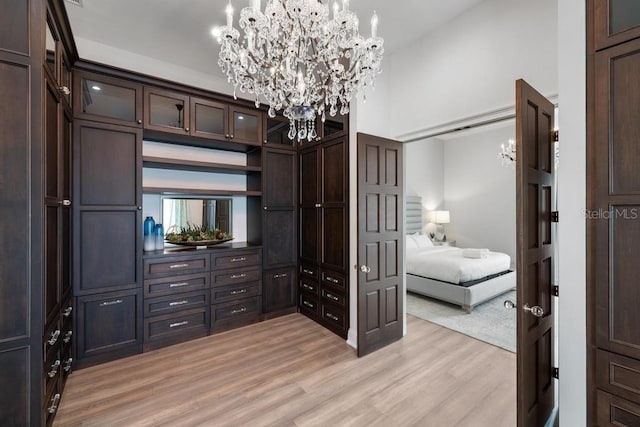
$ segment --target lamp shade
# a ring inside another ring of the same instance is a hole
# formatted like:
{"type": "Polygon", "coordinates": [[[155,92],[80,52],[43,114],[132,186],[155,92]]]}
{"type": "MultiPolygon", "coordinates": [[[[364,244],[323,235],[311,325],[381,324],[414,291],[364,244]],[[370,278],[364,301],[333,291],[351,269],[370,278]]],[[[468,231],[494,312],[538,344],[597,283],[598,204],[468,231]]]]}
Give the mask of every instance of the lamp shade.
{"type": "Polygon", "coordinates": [[[449,211],[434,211],[433,215],[434,221],[437,224],[446,224],[450,223],[450,215],[449,211]]]}

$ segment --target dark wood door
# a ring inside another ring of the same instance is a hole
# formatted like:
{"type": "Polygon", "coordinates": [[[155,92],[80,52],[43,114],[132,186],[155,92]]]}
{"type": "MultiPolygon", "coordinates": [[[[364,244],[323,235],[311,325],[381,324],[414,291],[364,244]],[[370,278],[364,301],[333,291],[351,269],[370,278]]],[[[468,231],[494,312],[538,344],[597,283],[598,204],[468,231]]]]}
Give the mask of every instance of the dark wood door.
{"type": "MultiPolygon", "coordinates": [[[[626,42],[594,53],[594,63],[590,71],[588,101],[591,134],[588,143],[589,168],[587,176],[588,199],[587,244],[587,272],[589,317],[593,326],[588,355],[589,371],[588,384],[590,417],[597,419],[598,425],[633,426],[640,425],[640,383],[637,378],[640,367],[640,313],[638,309],[638,278],[640,274],[640,219],[640,151],[639,147],[640,129],[637,113],[640,97],[640,83],[637,77],[640,72],[640,39],[630,39],[639,34],[637,26],[635,31],[630,30],[616,40],[626,42]]],[[[630,16],[637,24],[639,16],[630,16]]],[[[599,19],[608,19],[606,14],[599,19]]]]}
{"type": "Polygon", "coordinates": [[[403,244],[404,240],[403,217],[403,148],[401,142],[358,133],[358,268],[358,355],[363,356],[402,338],[404,309],[403,304],[403,244]]]}
{"type": "Polygon", "coordinates": [[[555,191],[554,105],[521,79],[516,84],[517,218],[517,393],[518,426],[544,426],[554,407],[554,314],[552,303],[552,292],[554,264],[554,244],[552,232],[552,214],[555,191]]]}

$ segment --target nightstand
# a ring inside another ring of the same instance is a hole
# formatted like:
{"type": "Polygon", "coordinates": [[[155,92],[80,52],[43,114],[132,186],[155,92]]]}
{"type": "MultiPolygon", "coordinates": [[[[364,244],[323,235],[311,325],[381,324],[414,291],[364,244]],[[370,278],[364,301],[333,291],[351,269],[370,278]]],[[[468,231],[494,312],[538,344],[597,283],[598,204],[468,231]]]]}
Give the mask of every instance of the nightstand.
{"type": "Polygon", "coordinates": [[[432,242],[434,246],[448,246],[455,247],[456,245],[456,241],[454,240],[450,240],[448,241],[434,241],[432,242]]]}

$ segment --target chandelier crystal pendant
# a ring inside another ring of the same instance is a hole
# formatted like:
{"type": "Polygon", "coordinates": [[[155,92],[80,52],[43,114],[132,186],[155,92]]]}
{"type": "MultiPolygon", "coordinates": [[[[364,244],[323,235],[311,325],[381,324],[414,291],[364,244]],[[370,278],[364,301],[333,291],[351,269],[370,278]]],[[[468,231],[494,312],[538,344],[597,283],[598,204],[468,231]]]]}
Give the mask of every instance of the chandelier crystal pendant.
{"type": "Polygon", "coordinates": [[[230,2],[226,9],[227,25],[221,29],[219,39],[221,46],[218,63],[234,88],[234,97],[238,89],[243,93],[255,94],[256,107],[260,107],[261,99],[269,106],[268,115],[273,118],[280,109],[284,116],[290,120],[289,139],[311,141],[317,138],[316,118],[319,114],[324,122],[326,109],[331,116],[349,113],[349,104],[354,94],[368,86],[374,86],[375,75],[380,73],[383,50],[383,39],[377,36],[378,17],[374,12],[371,22],[371,37],[365,39],[358,31],[359,19],[349,8],[349,0],[342,0],[342,8],[334,0],[330,17],[329,7],[320,0],[268,0],[265,9],[261,11],[261,0],[251,0],[251,6],[241,10],[239,24],[245,35],[241,38],[240,32],[233,27],[233,9],[230,2]]]}

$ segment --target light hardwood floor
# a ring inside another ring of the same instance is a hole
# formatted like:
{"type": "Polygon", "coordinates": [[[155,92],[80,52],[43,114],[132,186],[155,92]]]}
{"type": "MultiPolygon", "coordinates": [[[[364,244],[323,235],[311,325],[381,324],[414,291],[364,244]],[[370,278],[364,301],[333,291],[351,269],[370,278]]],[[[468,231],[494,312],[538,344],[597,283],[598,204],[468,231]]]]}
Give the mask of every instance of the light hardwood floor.
{"type": "Polygon", "coordinates": [[[240,425],[307,426],[516,426],[516,358],[512,353],[414,317],[408,316],[407,337],[368,356],[358,359],[353,349],[340,338],[298,313],[239,329],[75,372],[70,376],[54,426],[236,426],[240,425]]]}

